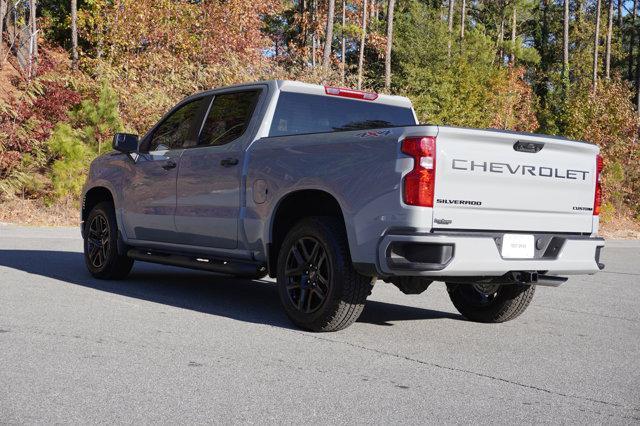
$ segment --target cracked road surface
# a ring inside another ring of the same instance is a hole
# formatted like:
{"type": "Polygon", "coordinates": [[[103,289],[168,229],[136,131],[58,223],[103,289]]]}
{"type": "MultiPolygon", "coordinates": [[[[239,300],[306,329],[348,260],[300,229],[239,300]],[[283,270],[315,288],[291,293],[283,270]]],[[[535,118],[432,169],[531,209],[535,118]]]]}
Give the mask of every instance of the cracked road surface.
{"type": "Polygon", "coordinates": [[[598,275],[572,278],[560,288],[538,287],[531,306],[520,318],[506,324],[490,325],[465,322],[454,310],[442,284],[434,284],[421,296],[406,296],[390,285],[378,281],[361,320],[343,332],[316,335],[292,328],[280,308],[274,282],[226,279],[207,273],[137,262],[129,279],[115,283],[92,279],[84,268],[79,231],[74,228],[23,228],[5,225],[0,227],[0,423],[156,423],[232,422],[255,423],[547,423],[640,423],[640,242],[611,242],[602,254],[608,269],[598,275]]]}

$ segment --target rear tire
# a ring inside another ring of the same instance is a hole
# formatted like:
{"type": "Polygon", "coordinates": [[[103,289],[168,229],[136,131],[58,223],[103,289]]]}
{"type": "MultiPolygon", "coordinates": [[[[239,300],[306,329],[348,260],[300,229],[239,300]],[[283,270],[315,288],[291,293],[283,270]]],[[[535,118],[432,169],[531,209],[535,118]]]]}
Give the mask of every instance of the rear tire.
{"type": "Polygon", "coordinates": [[[125,255],[118,254],[118,231],[117,224],[113,207],[109,202],[101,202],[92,208],[84,224],[84,255],[86,267],[94,278],[114,280],[125,278],[129,273],[135,261],[125,255]]]}
{"type": "Polygon", "coordinates": [[[277,281],[280,298],[286,314],[295,325],[306,330],[324,332],[341,330],[354,323],[363,311],[366,299],[372,288],[372,278],[360,274],[355,271],[350,256],[347,239],[342,222],[332,217],[311,217],[302,220],[293,226],[287,235],[279,252],[277,267],[277,281]]]}
{"type": "Polygon", "coordinates": [[[471,321],[486,323],[498,323],[511,320],[522,314],[530,304],[535,291],[535,286],[516,284],[503,285],[461,284],[447,283],[447,288],[451,301],[458,311],[466,318],[471,321]]]}

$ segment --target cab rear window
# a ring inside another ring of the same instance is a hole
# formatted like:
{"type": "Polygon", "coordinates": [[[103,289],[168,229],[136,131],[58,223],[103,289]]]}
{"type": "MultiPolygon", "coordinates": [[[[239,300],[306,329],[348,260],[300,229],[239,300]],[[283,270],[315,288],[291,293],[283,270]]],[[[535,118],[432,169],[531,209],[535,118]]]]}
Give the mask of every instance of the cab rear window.
{"type": "Polygon", "coordinates": [[[416,124],[412,110],[407,108],[329,96],[310,95],[302,93],[282,92],[279,97],[274,116],[271,126],[269,136],[281,136],[301,134],[332,132],[403,126],[408,126],[416,124]]]}

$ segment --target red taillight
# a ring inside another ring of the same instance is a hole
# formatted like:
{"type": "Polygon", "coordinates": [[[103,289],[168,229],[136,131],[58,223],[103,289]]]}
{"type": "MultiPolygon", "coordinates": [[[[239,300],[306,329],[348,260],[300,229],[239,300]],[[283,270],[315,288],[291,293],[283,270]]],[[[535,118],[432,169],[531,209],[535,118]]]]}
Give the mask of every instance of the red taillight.
{"type": "Polygon", "coordinates": [[[603,196],[601,180],[601,175],[603,168],[603,159],[601,155],[597,155],[596,160],[596,181],[594,199],[593,215],[599,215],[601,208],[603,196]]]}
{"type": "Polygon", "coordinates": [[[404,184],[403,197],[405,204],[427,207],[433,207],[435,183],[436,159],[436,137],[411,137],[403,140],[401,146],[402,152],[413,157],[414,161],[413,169],[404,177],[404,184]]]}
{"type": "Polygon", "coordinates": [[[356,99],[367,100],[373,101],[378,98],[378,94],[345,88],[341,88],[328,86],[325,86],[325,92],[327,95],[338,96],[356,99]]]}

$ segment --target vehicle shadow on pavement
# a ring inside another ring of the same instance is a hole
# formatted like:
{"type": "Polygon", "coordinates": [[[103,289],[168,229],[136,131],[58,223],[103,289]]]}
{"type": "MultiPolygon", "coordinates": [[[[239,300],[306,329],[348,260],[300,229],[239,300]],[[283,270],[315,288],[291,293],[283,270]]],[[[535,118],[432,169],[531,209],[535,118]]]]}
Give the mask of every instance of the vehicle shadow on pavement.
{"type": "MultiPolygon", "coordinates": [[[[128,278],[120,281],[106,281],[93,278],[86,270],[82,253],[63,251],[33,250],[0,250],[0,266],[6,267],[106,292],[214,315],[222,316],[242,321],[270,325],[285,328],[295,328],[287,319],[281,307],[275,283],[271,281],[242,279],[222,276],[210,273],[147,263],[137,262],[128,278]]],[[[455,314],[376,301],[368,301],[364,312],[358,322],[389,326],[394,321],[419,320],[447,318],[462,318],[455,314]]]]}

